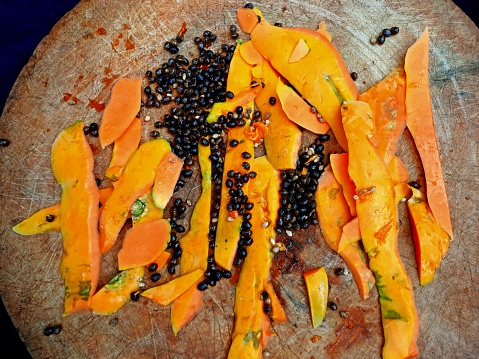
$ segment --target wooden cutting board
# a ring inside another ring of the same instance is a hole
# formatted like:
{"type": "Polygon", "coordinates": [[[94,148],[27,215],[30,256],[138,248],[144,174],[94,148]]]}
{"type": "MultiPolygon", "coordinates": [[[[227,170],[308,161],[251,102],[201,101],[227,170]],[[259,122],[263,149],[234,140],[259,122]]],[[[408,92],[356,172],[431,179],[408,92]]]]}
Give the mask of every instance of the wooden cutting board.
{"type": "MultiPolygon", "coordinates": [[[[226,358],[233,325],[233,306],[234,286],[225,281],[205,292],[203,312],[175,338],[169,326],[169,310],[145,299],[128,303],[114,315],[101,317],[86,311],[62,318],[63,288],[58,268],[62,247],[59,232],[21,238],[10,227],[36,211],[59,201],[60,189],[53,177],[50,166],[50,147],[60,131],[75,120],[82,119],[87,123],[99,122],[103,105],[107,102],[112,85],[120,76],[139,77],[168,58],[162,43],[176,35],[183,22],[187,23],[186,41],[180,45],[180,53],[197,55],[192,40],[208,28],[219,36],[216,45],[229,40],[229,25],[235,23],[235,10],[242,2],[211,0],[207,1],[85,0],[63,18],[40,44],[14,86],[1,118],[2,131],[12,142],[9,148],[1,148],[0,173],[1,194],[0,293],[15,325],[34,358],[226,358]],[[63,329],[59,335],[47,337],[42,333],[45,326],[62,323],[63,329]]],[[[478,227],[479,55],[479,30],[450,0],[404,1],[370,0],[341,1],[331,0],[281,1],[265,0],[258,5],[270,21],[315,29],[321,20],[325,21],[350,70],[359,73],[357,85],[362,92],[403,64],[405,52],[428,25],[431,37],[430,80],[436,127],[455,234],[455,238],[434,281],[424,288],[419,286],[409,225],[405,211],[401,209],[400,252],[413,283],[420,320],[419,345],[422,358],[479,358],[479,272],[478,227]],[[391,26],[398,26],[401,32],[381,46],[369,44],[370,37],[391,26]]],[[[383,340],[376,289],[368,300],[361,300],[351,275],[336,277],[334,268],[344,267],[343,261],[324,244],[319,228],[312,228],[297,238],[293,250],[305,265],[273,273],[274,281],[288,316],[288,323],[273,326],[277,336],[270,339],[266,350],[275,358],[379,358],[383,340]],[[338,303],[338,312],[328,311],[325,322],[314,331],[311,326],[302,270],[325,265],[331,284],[330,299],[338,303]]],[[[399,147],[399,154],[411,172],[411,178],[423,182],[422,170],[407,130],[399,147]]],[[[103,258],[101,285],[116,273],[115,249],[103,258]]],[[[164,110],[147,109],[141,112],[142,117],[151,116],[152,121],[144,123],[144,141],[153,127],[153,122],[163,116],[164,110]]],[[[102,178],[111,152],[107,149],[96,153],[96,176],[102,178]]],[[[194,202],[198,195],[192,180],[179,195],[194,202]]],[[[100,149],[97,139],[90,138],[92,144],[100,149]]],[[[285,258],[278,255],[277,264],[285,258]]],[[[164,272],[163,282],[170,277],[164,272]]]]}

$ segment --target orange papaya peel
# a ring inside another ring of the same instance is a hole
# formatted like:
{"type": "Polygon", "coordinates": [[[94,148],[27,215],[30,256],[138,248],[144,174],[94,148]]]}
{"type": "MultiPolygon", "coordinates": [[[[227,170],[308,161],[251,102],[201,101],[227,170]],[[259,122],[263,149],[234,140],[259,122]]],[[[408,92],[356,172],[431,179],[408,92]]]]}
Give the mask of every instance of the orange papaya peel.
{"type": "Polygon", "coordinates": [[[145,267],[139,267],[122,271],[114,277],[93,296],[91,302],[89,309],[95,314],[100,315],[110,315],[116,312],[131,299],[131,293],[139,290],[139,282],[142,280],[145,273],[145,267]]]}
{"type": "MultiPolygon", "coordinates": [[[[267,22],[263,17],[250,32],[251,40],[254,46],[272,66],[276,70],[299,92],[306,101],[316,108],[323,118],[331,127],[337,141],[343,149],[347,151],[347,143],[342,126],[340,107],[343,100],[352,100],[357,98],[357,90],[341,55],[331,42],[316,31],[300,28],[290,28],[276,27],[267,22]],[[300,39],[305,41],[311,51],[299,61],[290,64],[289,60],[296,45],[300,39]]],[[[245,13],[249,10],[252,17],[254,11],[246,8],[245,13]]]]}
{"type": "Polygon", "coordinates": [[[406,125],[406,107],[405,103],[406,93],[406,81],[405,74],[403,69],[397,69],[381,81],[363,93],[358,95],[358,100],[369,104],[373,118],[374,126],[373,137],[371,137],[371,141],[376,147],[388,166],[394,157],[398,140],[402,134],[406,125]]]}
{"type": "Polygon", "coordinates": [[[151,196],[155,205],[160,209],[164,210],[172,196],[177,182],[180,176],[183,165],[183,161],[172,152],[167,153],[157,166],[153,187],[151,192],[151,196]]]}
{"type": "Polygon", "coordinates": [[[143,291],[140,295],[149,299],[164,306],[168,305],[174,300],[187,290],[199,280],[203,275],[203,269],[197,269],[197,270],[176,278],[164,284],[143,291]]]}
{"type": "Polygon", "coordinates": [[[340,154],[330,154],[330,160],[331,168],[336,179],[341,185],[343,192],[345,198],[350,208],[351,216],[354,217],[356,216],[356,201],[354,197],[355,195],[356,188],[348,173],[348,153],[342,153],[340,154]]]}
{"type": "Polygon", "coordinates": [[[412,195],[407,202],[408,209],[415,249],[417,265],[419,274],[420,284],[424,286],[430,283],[434,278],[435,272],[439,267],[442,259],[445,255],[449,247],[449,236],[445,230],[441,227],[435,219],[426,201],[425,195],[420,191],[411,186],[412,195]]]}
{"type": "Polygon", "coordinates": [[[251,218],[253,243],[248,248],[248,256],[245,258],[236,288],[234,314],[235,312],[235,322],[232,337],[232,342],[227,358],[234,358],[245,357],[245,353],[258,357],[269,335],[270,320],[265,316],[261,294],[265,290],[264,283],[269,280],[272,257],[270,238],[275,238],[274,223],[276,223],[279,206],[279,191],[277,174],[265,156],[254,159],[252,168],[258,175],[251,179],[248,191],[248,197],[254,205],[251,218]]]}
{"type": "Polygon", "coordinates": [[[137,148],[138,148],[141,137],[141,120],[137,118],[134,118],[131,124],[119,138],[114,141],[112,156],[109,166],[106,171],[105,177],[107,177],[114,184],[120,178],[122,171],[128,160],[137,148]]]}
{"type": "Polygon", "coordinates": [[[425,174],[426,182],[427,201],[435,219],[452,239],[453,234],[448,201],[444,180],[435,129],[431,101],[428,72],[429,62],[429,36],[427,28],[420,37],[407,51],[405,60],[406,82],[406,90],[407,126],[413,138],[421,159],[425,174]]]}
{"type": "Polygon", "coordinates": [[[398,224],[398,218],[394,184],[390,176],[383,158],[369,139],[372,135],[374,126],[370,109],[368,103],[357,101],[346,101],[342,106],[343,123],[349,147],[349,173],[357,188],[357,201],[356,206],[363,245],[369,258],[369,266],[375,275],[381,308],[382,320],[385,341],[382,351],[384,358],[409,358],[418,354],[417,340],[418,330],[418,318],[414,300],[414,295],[412,285],[399,255],[397,246],[398,224]]]}
{"type": "Polygon", "coordinates": [[[103,207],[103,211],[100,221],[100,248],[103,254],[109,251],[116,241],[119,233],[129,215],[130,208],[137,199],[143,195],[151,191],[155,177],[157,168],[163,157],[171,151],[170,145],[163,138],[143,143],[133,154],[125,166],[121,177],[115,189],[103,207]]]}
{"type": "Polygon", "coordinates": [[[103,113],[99,129],[99,138],[102,148],[112,143],[122,136],[131,124],[140,110],[141,98],[141,78],[120,78],[115,84],[112,89],[111,96],[107,104],[103,113]]]}
{"type": "Polygon", "coordinates": [[[329,130],[330,126],[325,122],[321,122],[316,113],[314,113],[312,107],[308,104],[290,87],[286,85],[279,79],[276,86],[276,91],[283,110],[289,119],[301,127],[306,129],[316,134],[324,134],[329,130]]]}
{"type": "Polygon", "coordinates": [[[340,239],[338,247],[338,253],[340,253],[348,246],[361,240],[361,235],[360,231],[358,218],[354,216],[354,218],[344,225],[342,229],[341,239],[340,239]]]}
{"type": "Polygon", "coordinates": [[[364,252],[360,246],[356,243],[348,246],[339,252],[339,245],[342,235],[344,226],[352,220],[349,207],[343,193],[342,187],[335,178],[330,166],[328,164],[319,180],[315,196],[316,202],[319,204],[316,209],[321,231],[326,242],[330,248],[339,253],[347,265],[355,280],[360,296],[364,299],[368,297],[371,288],[375,282],[374,276],[368,267],[364,252]]]}
{"type": "Polygon", "coordinates": [[[118,264],[119,270],[123,270],[147,265],[157,258],[167,247],[167,244],[170,239],[170,234],[171,228],[169,222],[163,219],[153,221],[145,222],[134,226],[127,231],[124,238],[122,247],[118,254],[118,264]]]}
{"type": "MultiPolygon", "coordinates": [[[[210,221],[205,219],[204,210],[211,208],[211,198],[212,188],[211,180],[212,166],[209,157],[211,152],[209,146],[198,146],[199,151],[198,156],[202,177],[202,190],[199,198],[194,208],[190,221],[190,229],[188,233],[180,239],[180,245],[183,251],[180,261],[180,276],[200,268],[206,270],[209,250],[209,240],[208,236],[209,232],[210,221]]],[[[171,316],[170,321],[175,335],[192,320],[199,312],[202,306],[202,293],[197,288],[199,281],[173,301],[171,309],[171,316]]]]}
{"type": "Polygon", "coordinates": [[[303,277],[305,282],[309,301],[312,324],[313,328],[317,328],[323,321],[326,313],[328,298],[328,279],[324,267],[311,269],[303,273],[303,277]]]}
{"type": "Polygon", "coordinates": [[[100,257],[98,227],[98,217],[100,193],[95,181],[94,172],[94,160],[92,151],[83,131],[84,122],[78,121],[64,129],[55,140],[51,152],[53,173],[57,181],[62,186],[62,193],[59,211],[60,226],[63,244],[63,250],[60,265],[60,270],[65,287],[64,312],[65,316],[77,311],[88,308],[98,282],[100,265],[100,257]]]}
{"type": "Polygon", "coordinates": [[[263,61],[261,66],[262,68],[262,80],[265,85],[258,94],[255,99],[255,103],[264,116],[270,114],[268,119],[269,123],[268,127],[268,131],[264,138],[264,143],[267,156],[269,161],[276,170],[293,169],[296,167],[302,134],[300,128],[293,122],[288,117],[278,102],[279,101],[276,89],[280,76],[271,66],[267,61],[263,61]],[[275,99],[276,103],[272,105],[270,102],[271,97],[275,99]]]}

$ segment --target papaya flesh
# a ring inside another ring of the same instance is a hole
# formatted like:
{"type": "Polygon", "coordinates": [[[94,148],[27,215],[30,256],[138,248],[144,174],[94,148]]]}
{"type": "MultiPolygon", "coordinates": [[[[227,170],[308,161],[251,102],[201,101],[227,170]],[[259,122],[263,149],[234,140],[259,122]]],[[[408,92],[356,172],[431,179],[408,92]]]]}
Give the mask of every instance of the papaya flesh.
{"type": "Polygon", "coordinates": [[[65,285],[64,316],[89,307],[91,298],[95,292],[99,277],[100,261],[98,226],[98,217],[100,193],[95,181],[94,172],[94,160],[92,152],[83,132],[84,125],[82,121],[78,121],[62,131],[53,144],[51,153],[53,174],[62,188],[62,193],[59,211],[60,225],[63,244],[63,251],[60,264],[60,271],[65,285]]]}
{"type": "Polygon", "coordinates": [[[340,106],[343,101],[357,99],[357,90],[350,76],[343,59],[336,48],[325,38],[317,32],[311,30],[277,27],[270,24],[262,18],[250,32],[251,40],[254,46],[272,66],[276,70],[302,95],[304,99],[314,106],[331,128],[338,142],[343,149],[347,150],[347,143],[342,126],[340,106]],[[309,53],[297,62],[289,62],[291,55],[299,40],[304,40],[310,49],[309,53]]]}
{"type": "Polygon", "coordinates": [[[138,147],[141,137],[141,120],[135,117],[130,125],[120,137],[116,140],[114,142],[111,161],[105,175],[114,184],[120,178],[123,168],[126,164],[131,156],[138,147]]]}
{"type": "Polygon", "coordinates": [[[369,258],[369,266],[375,275],[381,309],[385,342],[383,349],[383,358],[409,358],[418,354],[417,342],[418,328],[418,318],[414,300],[414,295],[412,285],[399,255],[397,246],[398,224],[398,218],[394,184],[390,176],[383,158],[370,141],[374,126],[370,109],[368,103],[357,101],[347,101],[342,105],[343,122],[349,148],[349,173],[356,186],[358,199],[356,205],[362,240],[366,252],[369,258]]]}
{"type": "Polygon", "coordinates": [[[183,165],[183,161],[172,152],[170,152],[164,156],[157,168],[154,183],[151,194],[154,204],[159,208],[164,210],[173,194],[177,182],[180,176],[183,165]]]}
{"type": "Polygon", "coordinates": [[[176,278],[166,283],[146,290],[141,293],[141,296],[151,299],[151,300],[164,306],[168,305],[174,300],[187,290],[203,276],[203,269],[197,269],[197,270],[176,278]]]}
{"type": "Polygon", "coordinates": [[[269,330],[269,319],[265,315],[263,308],[264,303],[261,299],[261,294],[265,289],[265,282],[269,280],[272,257],[270,238],[275,238],[274,223],[276,223],[279,206],[279,190],[277,174],[265,156],[254,159],[252,168],[258,175],[251,179],[248,194],[249,199],[254,205],[251,211],[251,217],[253,243],[248,248],[248,255],[244,261],[236,288],[234,312],[236,317],[232,337],[232,344],[229,350],[228,358],[241,358],[246,357],[259,358],[268,336],[269,330]],[[269,223],[268,227],[264,223],[269,223]]]}
{"type": "Polygon", "coordinates": [[[374,132],[371,140],[385,161],[387,166],[393,158],[396,148],[397,141],[403,132],[406,125],[406,108],[405,104],[406,90],[406,83],[405,74],[403,69],[397,69],[381,81],[363,93],[358,95],[358,100],[369,103],[374,123],[374,132]]]}
{"type": "MultiPolygon", "coordinates": [[[[59,214],[60,208],[60,202],[51,206],[42,209],[36,212],[12,228],[12,230],[21,235],[33,235],[53,231],[61,231],[59,214]],[[47,221],[47,215],[49,218],[47,221]]],[[[99,210],[99,217],[101,216],[102,208],[104,204],[112,192],[113,188],[111,187],[108,187],[100,189],[99,210]]]]}
{"type": "Polygon", "coordinates": [[[113,87],[110,99],[103,113],[99,131],[99,138],[102,148],[104,148],[115,141],[124,134],[135,118],[140,109],[141,99],[141,78],[120,78],[113,87]]]}
{"type": "Polygon", "coordinates": [[[427,195],[427,201],[436,220],[445,231],[453,238],[453,232],[448,201],[442,169],[434,123],[431,101],[428,70],[429,64],[429,37],[427,28],[420,37],[407,51],[405,59],[406,83],[406,90],[407,126],[413,138],[421,159],[426,179],[427,195]]]}
{"type": "Polygon", "coordinates": [[[134,153],[126,164],[121,177],[115,189],[105,204],[100,221],[100,246],[102,253],[106,253],[115,243],[119,233],[129,215],[130,209],[136,199],[149,192],[153,185],[157,168],[163,157],[172,150],[166,140],[162,139],[155,140],[143,143],[134,153]]]}
{"type": "Polygon", "coordinates": [[[49,207],[44,208],[36,212],[12,228],[14,232],[23,235],[33,235],[47,232],[52,231],[60,231],[60,222],[59,218],[60,202],[49,207]],[[52,220],[47,220],[47,215],[50,219],[52,220]]]}
{"type": "Polygon", "coordinates": [[[119,273],[113,278],[92,297],[90,309],[94,314],[101,315],[109,315],[114,313],[130,300],[132,292],[139,290],[139,282],[143,277],[145,273],[145,268],[142,266],[135,268],[126,270],[119,273]]]}
{"type": "Polygon", "coordinates": [[[313,328],[317,328],[322,322],[326,313],[328,297],[328,279],[324,267],[309,270],[303,273],[303,276],[306,286],[310,307],[312,323],[313,328]]]}
{"type": "Polygon", "coordinates": [[[340,242],[343,235],[343,228],[350,222],[352,218],[349,207],[343,193],[342,187],[334,176],[330,166],[328,164],[319,180],[315,195],[316,202],[319,204],[316,209],[321,231],[326,242],[330,248],[339,253],[345,262],[352,274],[358,288],[360,296],[364,299],[368,297],[371,289],[375,282],[373,274],[368,267],[364,251],[361,248],[356,242],[339,251],[340,242]]]}
{"type": "Polygon", "coordinates": [[[276,86],[279,80],[280,75],[275,71],[267,61],[263,61],[260,66],[262,67],[262,80],[265,85],[255,98],[255,103],[264,116],[269,113],[269,121],[268,132],[264,139],[264,143],[268,159],[275,169],[280,170],[291,169],[295,169],[301,142],[301,131],[298,126],[289,119],[279,103],[270,104],[270,98],[275,98],[278,103],[278,96],[276,90],[276,86]]]}
{"type": "Polygon", "coordinates": [[[419,274],[420,284],[424,286],[430,283],[434,278],[435,273],[447,251],[449,246],[449,236],[445,230],[437,223],[426,201],[425,195],[420,191],[411,187],[412,195],[407,202],[409,217],[411,220],[411,227],[414,241],[417,264],[419,274]]]}
{"type": "MultiPolygon", "coordinates": [[[[209,250],[209,238],[208,238],[210,222],[208,217],[205,218],[205,209],[211,208],[211,161],[209,158],[211,152],[209,146],[198,146],[199,151],[198,156],[202,177],[202,191],[200,197],[195,205],[190,221],[190,229],[188,233],[180,239],[180,245],[183,252],[180,258],[180,275],[183,275],[199,268],[205,269],[207,265],[207,261],[209,250]]],[[[202,293],[198,290],[196,285],[194,285],[173,301],[171,309],[171,323],[173,331],[175,335],[192,320],[198,313],[202,306],[202,293]]]]}
{"type": "Polygon", "coordinates": [[[163,218],[158,220],[145,222],[135,225],[127,231],[124,238],[122,247],[118,254],[118,266],[119,270],[123,270],[147,265],[157,258],[167,247],[170,236],[171,227],[168,221],[163,218]]]}

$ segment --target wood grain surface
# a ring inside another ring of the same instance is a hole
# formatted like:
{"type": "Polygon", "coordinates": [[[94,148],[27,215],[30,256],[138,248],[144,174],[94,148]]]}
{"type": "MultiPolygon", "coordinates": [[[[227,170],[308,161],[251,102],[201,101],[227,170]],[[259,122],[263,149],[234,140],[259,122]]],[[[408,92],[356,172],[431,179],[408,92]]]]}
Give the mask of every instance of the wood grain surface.
{"type": "MultiPolygon", "coordinates": [[[[185,20],[188,26],[185,42],[180,45],[180,54],[197,56],[192,40],[208,29],[219,35],[216,46],[228,40],[229,25],[235,23],[235,9],[244,3],[234,1],[92,0],[82,2],[62,19],[40,44],[15,83],[0,120],[3,131],[12,142],[0,157],[0,295],[33,358],[226,358],[233,325],[234,286],[225,280],[205,292],[203,310],[195,320],[175,338],[169,325],[169,310],[143,298],[138,302],[130,302],[112,316],[100,316],[84,311],[63,318],[63,287],[58,268],[62,246],[59,232],[22,238],[10,228],[33,212],[60,201],[60,188],[53,177],[50,164],[50,147],[60,131],[79,118],[90,124],[101,120],[101,105],[108,101],[111,88],[119,77],[141,77],[147,69],[153,70],[169,57],[161,45],[175,35],[185,20]],[[50,324],[60,324],[64,327],[60,335],[44,336],[43,329],[50,324]]],[[[401,207],[400,253],[413,283],[420,321],[419,344],[421,358],[479,358],[479,273],[478,226],[479,60],[479,30],[450,0],[413,1],[361,0],[343,1],[331,0],[281,1],[265,0],[257,4],[270,22],[281,22],[286,26],[316,27],[321,20],[325,21],[350,70],[359,73],[358,87],[362,92],[403,64],[405,52],[428,25],[431,37],[430,78],[434,114],[455,237],[434,281],[426,287],[419,286],[407,215],[401,207]],[[382,46],[369,44],[370,37],[391,26],[400,26],[400,33],[382,46]]],[[[334,268],[344,267],[343,261],[324,244],[319,228],[314,227],[297,237],[293,250],[305,264],[288,271],[273,270],[273,281],[288,315],[288,323],[273,326],[277,336],[271,338],[266,349],[273,358],[379,358],[383,340],[376,289],[368,300],[361,300],[351,275],[336,277],[334,268]],[[312,329],[302,270],[325,265],[331,284],[330,298],[338,304],[338,312],[328,311],[325,322],[316,329],[312,329]]],[[[410,136],[406,130],[399,147],[399,155],[411,171],[411,178],[424,183],[422,170],[410,136]]],[[[102,259],[101,284],[105,284],[116,272],[117,246],[102,259]]],[[[102,178],[112,149],[101,150],[97,139],[89,137],[90,142],[97,147],[95,176],[102,178]]],[[[198,196],[199,173],[195,167],[195,176],[178,195],[195,203],[198,196]]],[[[154,121],[163,117],[164,109],[144,109],[140,116],[150,116],[152,120],[144,123],[143,140],[147,140],[154,121]]],[[[283,259],[280,254],[276,259],[278,266],[283,259]]],[[[338,148],[332,142],[326,149],[338,148]]],[[[170,276],[162,272],[164,282],[170,276]]]]}

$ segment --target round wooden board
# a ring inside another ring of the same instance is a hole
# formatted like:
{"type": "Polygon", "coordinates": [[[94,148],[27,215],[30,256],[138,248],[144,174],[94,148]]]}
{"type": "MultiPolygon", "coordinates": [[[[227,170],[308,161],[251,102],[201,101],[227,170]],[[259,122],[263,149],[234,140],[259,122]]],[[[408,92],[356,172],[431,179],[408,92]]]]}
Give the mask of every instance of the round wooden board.
{"type": "MultiPolygon", "coordinates": [[[[108,101],[112,84],[120,77],[139,77],[168,58],[162,44],[175,35],[183,22],[187,23],[186,41],[180,45],[180,53],[197,55],[191,40],[208,29],[219,35],[216,46],[228,40],[229,25],[235,23],[235,10],[244,3],[232,1],[131,1],[94,0],[83,1],[60,21],[38,47],[13,88],[1,118],[2,131],[12,142],[8,148],[2,149],[0,182],[1,192],[0,294],[16,326],[34,358],[226,358],[233,325],[234,286],[225,281],[204,293],[204,309],[195,320],[175,338],[169,326],[169,310],[145,299],[128,303],[112,316],[100,316],[84,311],[63,318],[63,287],[58,268],[62,246],[59,232],[23,238],[12,231],[11,227],[35,211],[60,201],[60,189],[53,177],[50,165],[50,147],[60,131],[78,118],[90,123],[102,119],[97,106],[108,101]],[[42,332],[47,325],[59,323],[64,327],[60,335],[45,337],[42,332]]],[[[419,345],[422,358],[479,358],[479,330],[478,207],[479,77],[479,30],[450,0],[404,1],[370,0],[341,1],[331,0],[281,1],[265,0],[258,6],[270,22],[281,22],[286,26],[316,27],[321,20],[325,21],[350,70],[359,73],[358,88],[363,91],[403,64],[406,51],[428,25],[431,38],[430,80],[436,128],[451,211],[455,237],[434,281],[426,287],[419,287],[412,243],[406,212],[401,208],[400,252],[413,283],[420,320],[419,345]],[[369,38],[390,26],[400,26],[400,34],[387,40],[384,46],[370,45],[369,38]]],[[[317,227],[297,237],[298,253],[306,265],[288,272],[273,271],[273,282],[279,293],[289,319],[288,323],[273,326],[277,336],[270,339],[266,350],[275,358],[380,358],[383,339],[376,291],[366,300],[361,300],[351,275],[336,277],[333,269],[344,265],[341,259],[326,246],[317,227]],[[338,312],[328,311],[325,322],[314,331],[311,326],[301,269],[325,266],[331,283],[330,298],[338,304],[338,312]]],[[[412,179],[424,180],[416,151],[406,130],[399,147],[399,154],[410,170],[412,179]]],[[[115,273],[117,247],[104,257],[100,284],[106,283],[115,273]]],[[[164,109],[142,110],[142,119],[148,114],[153,120],[144,124],[144,141],[156,120],[162,118],[164,109]]],[[[96,176],[102,179],[110,154],[109,149],[96,153],[96,176]]],[[[179,195],[194,202],[199,194],[193,189],[200,178],[196,175],[179,195]]],[[[98,140],[90,137],[91,143],[99,148],[98,140]]]]}

